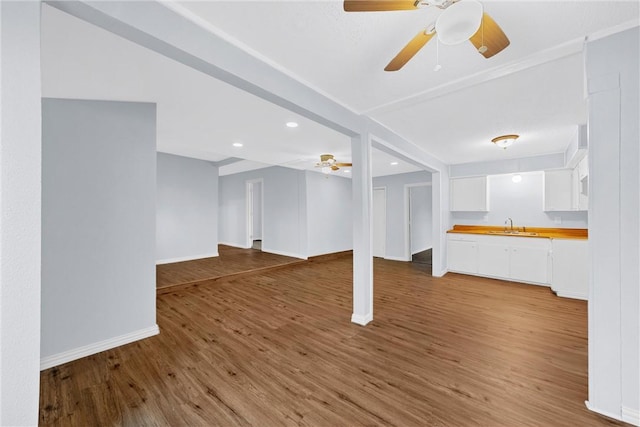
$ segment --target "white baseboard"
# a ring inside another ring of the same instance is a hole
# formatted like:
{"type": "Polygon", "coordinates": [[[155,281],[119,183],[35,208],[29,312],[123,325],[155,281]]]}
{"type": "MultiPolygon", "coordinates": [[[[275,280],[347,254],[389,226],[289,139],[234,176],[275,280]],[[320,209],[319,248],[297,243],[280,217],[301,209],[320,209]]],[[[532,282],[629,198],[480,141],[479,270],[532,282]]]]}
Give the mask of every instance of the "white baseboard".
{"type": "Polygon", "coordinates": [[[237,248],[246,249],[252,248],[250,246],[248,247],[245,245],[236,243],[219,241],[218,244],[237,248]]]}
{"type": "Polygon", "coordinates": [[[156,265],[160,265],[165,264],[189,261],[206,258],[214,257],[218,257],[219,253],[217,251],[214,253],[190,256],[174,258],[159,260],[156,261],[156,265]]]}
{"type": "Polygon", "coordinates": [[[373,314],[369,313],[365,315],[358,315],[354,313],[352,315],[351,322],[354,323],[364,326],[373,320],[373,314]]]}
{"type": "Polygon", "coordinates": [[[398,261],[407,262],[412,260],[404,257],[389,256],[385,256],[384,259],[387,260],[398,261]]]}
{"type": "Polygon", "coordinates": [[[629,423],[633,424],[637,426],[640,425],[640,414],[636,411],[629,408],[621,407],[621,413],[614,413],[594,407],[589,401],[585,401],[586,407],[591,411],[605,416],[616,420],[625,421],[629,423]],[[625,419],[626,416],[629,419],[625,419]]]}
{"type": "Polygon", "coordinates": [[[560,291],[555,291],[556,295],[560,297],[583,300],[588,300],[588,294],[577,293],[560,291]]]}
{"type": "Polygon", "coordinates": [[[622,421],[632,424],[636,426],[640,426],[640,410],[636,409],[629,408],[622,405],[621,411],[622,421]]]}
{"type": "Polygon", "coordinates": [[[432,249],[432,246],[428,246],[428,247],[421,248],[417,250],[413,251],[412,250],[412,255],[431,249],[432,249]]]}
{"type": "Polygon", "coordinates": [[[104,351],[159,334],[159,329],[157,325],[139,330],[112,338],[80,347],[53,355],[41,358],[40,365],[40,369],[43,370],[104,351]]]}
{"type": "Polygon", "coordinates": [[[305,255],[301,255],[299,254],[282,251],[272,249],[263,247],[261,250],[263,252],[270,253],[278,255],[286,256],[301,259],[306,260],[309,258],[305,255]]]}
{"type": "Polygon", "coordinates": [[[432,276],[435,277],[442,277],[448,273],[448,270],[446,269],[439,271],[432,271],[432,276]]]}

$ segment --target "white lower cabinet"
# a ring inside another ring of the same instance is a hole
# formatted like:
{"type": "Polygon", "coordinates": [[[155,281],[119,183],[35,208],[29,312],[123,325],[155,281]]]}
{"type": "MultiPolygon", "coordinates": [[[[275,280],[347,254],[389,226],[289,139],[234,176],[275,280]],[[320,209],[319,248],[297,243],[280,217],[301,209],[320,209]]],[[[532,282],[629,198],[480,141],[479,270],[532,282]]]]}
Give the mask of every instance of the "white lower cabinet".
{"type": "Polygon", "coordinates": [[[448,271],[464,273],[534,284],[548,285],[550,281],[550,258],[551,244],[550,239],[522,237],[454,234],[450,233],[448,237],[448,271]]]}
{"type": "Polygon", "coordinates": [[[509,256],[509,249],[507,245],[498,243],[484,242],[478,242],[478,272],[480,275],[494,277],[504,278],[509,277],[509,269],[510,265],[509,256]]]}
{"type": "Polygon", "coordinates": [[[524,245],[518,245],[510,248],[510,277],[512,280],[540,284],[549,284],[550,282],[548,275],[549,269],[549,239],[545,239],[543,247],[532,247],[524,245]]]}
{"type": "Polygon", "coordinates": [[[587,300],[588,298],[588,240],[564,239],[553,239],[552,244],[552,275],[551,288],[559,296],[587,300]]]}
{"type": "Polygon", "coordinates": [[[476,274],[478,270],[477,242],[463,238],[454,238],[448,240],[447,250],[448,268],[449,271],[469,274],[476,274]]]}

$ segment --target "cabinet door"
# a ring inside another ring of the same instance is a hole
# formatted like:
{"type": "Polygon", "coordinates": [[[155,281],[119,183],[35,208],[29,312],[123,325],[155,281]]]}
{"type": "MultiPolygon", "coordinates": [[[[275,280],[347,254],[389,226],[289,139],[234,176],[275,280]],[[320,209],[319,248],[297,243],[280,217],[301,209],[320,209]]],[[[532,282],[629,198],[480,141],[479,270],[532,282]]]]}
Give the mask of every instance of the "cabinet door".
{"type": "Polygon", "coordinates": [[[510,278],[515,281],[521,281],[542,284],[548,284],[548,249],[535,247],[513,246],[510,250],[510,278]]]}
{"type": "Polygon", "coordinates": [[[564,170],[545,171],[544,178],[544,211],[567,211],[574,210],[572,203],[572,189],[573,185],[572,170],[568,169],[562,169],[564,170]]]}
{"type": "Polygon", "coordinates": [[[588,155],[585,155],[578,165],[579,177],[580,180],[582,180],[588,176],[588,155]]]}
{"type": "Polygon", "coordinates": [[[552,288],[558,296],[588,300],[588,240],[558,239],[553,239],[552,244],[552,288]]]}
{"type": "Polygon", "coordinates": [[[501,244],[478,243],[478,273],[482,275],[500,278],[509,278],[509,246],[501,244]]]}
{"type": "Polygon", "coordinates": [[[464,241],[449,240],[447,250],[448,270],[454,272],[477,274],[478,267],[477,269],[478,262],[477,246],[476,242],[464,241]]]}
{"type": "Polygon", "coordinates": [[[481,177],[455,178],[450,179],[450,211],[488,211],[488,202],[487,179],[486,175],[481,177]]]}

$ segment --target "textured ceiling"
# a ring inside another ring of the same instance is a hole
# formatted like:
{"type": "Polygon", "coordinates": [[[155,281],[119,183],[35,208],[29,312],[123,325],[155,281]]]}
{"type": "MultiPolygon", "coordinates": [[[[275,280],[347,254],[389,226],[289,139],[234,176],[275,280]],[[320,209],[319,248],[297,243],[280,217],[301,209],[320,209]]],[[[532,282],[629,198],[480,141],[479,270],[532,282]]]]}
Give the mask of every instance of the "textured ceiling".
{"type": "MultiPolygon", "coordinates": [[[[451,164],[563,152],[577,125],[586,122],[583,82],[582,40],[587,36],[638,23],[638,2],[589,1],[557,2],[484,2],[485,9],[502,27],[512,42],[506,50],[487,61],[468,43],[456,46],[439,46],[441,70],[434,73],[436,43],[430,43],[402,70],[391,74],[383,71],[385,65],[409,39],[441,12],[433,7],[411,12],[344,13],[341,2],[304,1],[206,2],[167,3],[183,14],[205,20],[215,32],[352,109],[367,114],[446,163],[451,164]],[[505,151],[492,146],[489,139],[501,133],[521,133],[518,143],[505,151]]],[[[240,156],[252,162],[234,168],[257,167],[264,163],[311,169],[321,153],[331,152],[341,161],[350,161],[350,140],[342,135],[45,5],[43,9],[42,52],[43,94],[49,97],[142,101],[158,103],[158,150],[213,161],[240,156]],[[293,119],[301,124],[297,129],[285,128],[284,123],[293,119]],[[232,148],[232,142],[243,142],[242,149],[232,148]]],[[[390,167],[388,159],[374,151],[374,175],[380,175],[417,169],[401,162],[400,167],[390,167]]]]}

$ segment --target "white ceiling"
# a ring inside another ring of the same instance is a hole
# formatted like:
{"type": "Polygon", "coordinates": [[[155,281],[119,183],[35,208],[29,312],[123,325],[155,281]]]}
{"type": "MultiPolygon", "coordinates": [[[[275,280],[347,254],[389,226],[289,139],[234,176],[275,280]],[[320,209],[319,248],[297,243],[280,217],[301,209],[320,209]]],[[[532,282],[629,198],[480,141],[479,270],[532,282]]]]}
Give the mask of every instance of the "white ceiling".
{"type": "MultiPolygon", "coordinates": [[[[382,69],[403,45],[438,15],[439,10],[432,7],[416,11],[369,13],[344,13],[340,1],[200,1],[168,4],[189,17],[204,20],[212,30],[357,112],[367,114],[448,164],[452,164],[562,152],[579,124],[586,122],[581,48],[584,37],[638,24],[638,1],[504,2],[484,1],[485,9],[501,26],[512,42],[507,49],[487,61],[468,44],[439,47],[441,70],[434,72],[436,46],[432,41],[401,70],[390,74],[382,69]],[[488,141],[502,133],[520,133],[521,139],[509,150],[499,150],[488,141]]],[[[42,63],[44,96],[87,99],[105,99],[155,102],[158,106],[158,151],[217,161],[229,157],[242,157],[250,161],[311,169],[321,153],[333,153],[339,161],[350,161],[349,138],[47,6],[43,7],[42,63]],[[301,125],[291,130],[283,125],[292,119],[301,125]],[[243,142],[243,148],[232,147],[233,142],[243,142]]],[[[418,169],[405,163],[391,168],[389,159],[376,150],[374,172],[375,176],[418,169]]]]}

